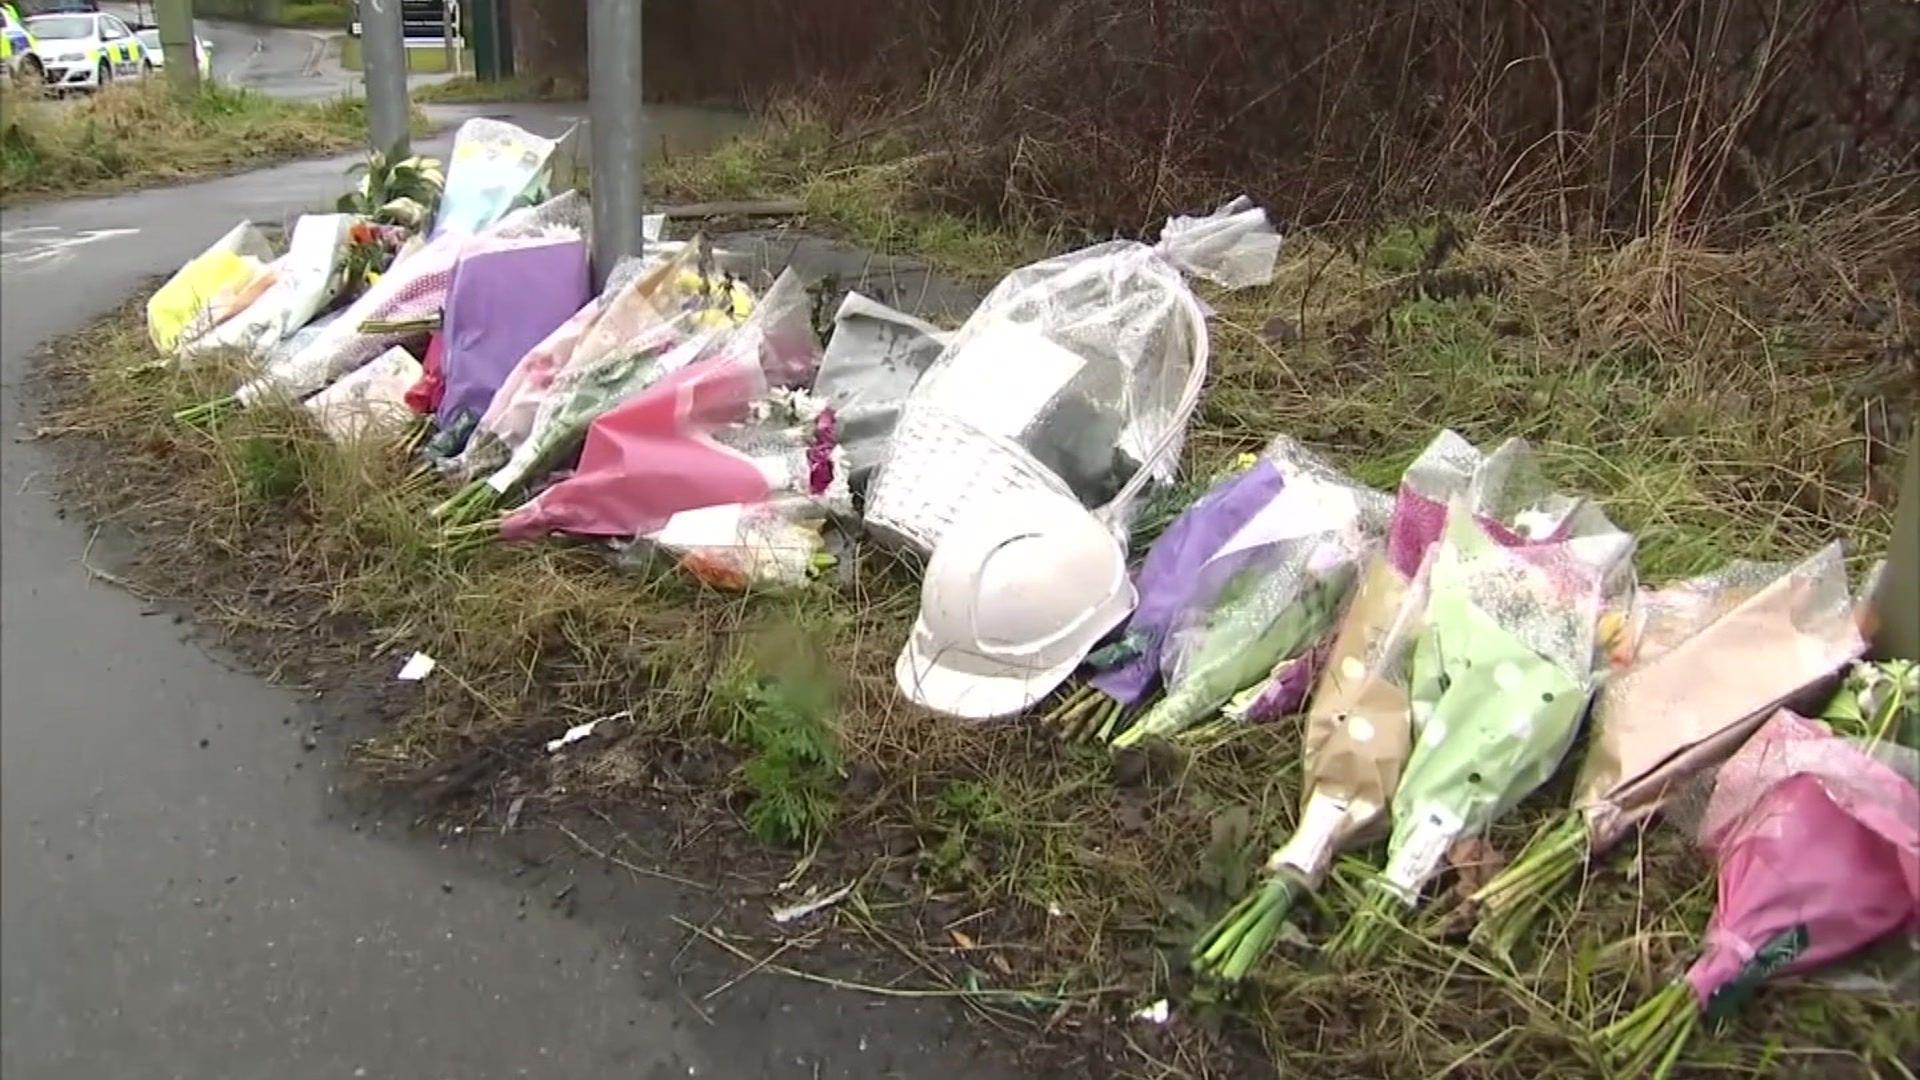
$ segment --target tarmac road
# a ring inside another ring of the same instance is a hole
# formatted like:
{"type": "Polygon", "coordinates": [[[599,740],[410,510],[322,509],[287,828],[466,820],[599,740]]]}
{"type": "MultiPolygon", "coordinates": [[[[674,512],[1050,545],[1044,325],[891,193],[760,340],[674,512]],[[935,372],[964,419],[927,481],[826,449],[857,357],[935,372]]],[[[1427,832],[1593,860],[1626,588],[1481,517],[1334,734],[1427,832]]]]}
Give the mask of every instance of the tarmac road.
{"type": "MultiPolygon", "coordinates": [[[[220,82],[260,91],[280,97],[310,100],[325,99],[364,92],[360,74],[340,67],[330,40],[344,31],[285,28],[203,17],[195,19],[198,36],[212,43],[213,77],[220,82]]],[[[152,22],[152,3],[111,2],[101,4],[102,9],[118,14],[129,23],[152,22]]],[[[450,77],[445,75],[411,75],[410,85],[420,85],[450,77]]]]}
{"type": "MultiPolygon", "coordinates": [[[[578,918],[548,902],[554,878],[535,885],[488,864],[505,858],[481,843],[448,851],[352,813],[334,786],[347,778],[329,752],[304,745],[317,705],[235,669],[137,597],[95,578],[87,565],[111,565],[113,541],[60,516],[46,492],[50,456],[24,436],[22,387],[37,347],[114,307],[146,281],[170,271],[241,217],[270,221],[332,201],[348,159],[330,159],[141,193],[8,210],[0,227],[0,715],[0,1071],[10,1080],[172,1077],[848,1077],[1000,1074],[977,1054],[958,1010],[936,1003],[885,1002],[760,974],[699,1006],[693,1002],[738,971],[695,944],[692,975],[675,975],[685,936],[670,917],[705,918],[699,895],[649,881],[613,884],[598,868],[579,872],[582,894],[598,888],[578,918]]],[[[555,135],[579,107],[490,110],[555,135]]],[[[660,129],[698,133],[700,115],[660,110],[660,129]]],[[[424,148],[445,154],[445,134],[424,148]]]]}

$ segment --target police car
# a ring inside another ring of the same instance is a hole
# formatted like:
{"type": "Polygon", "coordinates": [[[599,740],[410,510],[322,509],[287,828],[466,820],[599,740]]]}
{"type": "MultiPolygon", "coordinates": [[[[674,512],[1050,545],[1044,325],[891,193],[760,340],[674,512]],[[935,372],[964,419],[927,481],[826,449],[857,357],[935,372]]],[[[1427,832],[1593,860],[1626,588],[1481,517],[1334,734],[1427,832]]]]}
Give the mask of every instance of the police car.
{"type": "Polygon", "coordinates": [[[38,53],[46,71],[48,87],[55,90],[93,90],[103,88],[117,78],[144,76],[154,67],[145,47],[119,17],[104,13],[74,13],[33,16],[26,20],[26,28],[38,39],[38,53]]]}
{"type": "MultiPolygon", "coordinates": [[[[165,52],[158,28],[149,26],[134,26],[134,33],[144,48],[146,56],[155,69],[165,70],[165,52]]],[[[212,80],[212,43],[205,38],[196,38],[193,45],[195,64],[202,81],[212,80]]]]}
{"type": "Polygon", "coordinates": [[[20,20],[11,5],[0,4],[0,63],[4,64],[5,74],[14,79],[37,82],[44,78],[45,68],[39,53],[39,42],[20,20]]]}

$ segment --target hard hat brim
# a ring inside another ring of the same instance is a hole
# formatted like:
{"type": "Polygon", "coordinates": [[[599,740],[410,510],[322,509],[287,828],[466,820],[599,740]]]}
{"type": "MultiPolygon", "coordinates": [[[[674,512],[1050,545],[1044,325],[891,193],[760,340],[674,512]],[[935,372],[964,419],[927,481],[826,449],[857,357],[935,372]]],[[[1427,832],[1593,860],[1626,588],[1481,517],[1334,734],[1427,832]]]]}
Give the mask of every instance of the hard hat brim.
{"type": "Polygon", "coordinates": [[[1027,667],[949,646],[932,655],[921,644],[929,638],[924,621],[918,619],[896,663],[896,681],[903,695],[927,709],[966,719],[990,719],[1016,715],[1033,706],[1067,679],[1080,664],[1089,650],[1131,612],[1137,595],[1129,582],[1104,603],[1099,617],[1087,623],[1088,637],[1070,657],[1053,667],[1027,667]]]}

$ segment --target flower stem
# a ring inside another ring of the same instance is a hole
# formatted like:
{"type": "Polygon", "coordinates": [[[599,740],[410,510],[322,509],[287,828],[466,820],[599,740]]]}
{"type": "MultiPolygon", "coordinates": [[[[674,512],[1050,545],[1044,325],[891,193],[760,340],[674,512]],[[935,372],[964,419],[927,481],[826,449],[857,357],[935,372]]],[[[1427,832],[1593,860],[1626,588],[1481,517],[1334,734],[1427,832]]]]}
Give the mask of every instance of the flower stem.
{"type": "Polygon", "coordinates": [[[1599,1032],[1596,1039],[1602,1054],[1621,1076],[1637,1077],[1646,1076],[1663,1077],[1670,1072],[1698,1022],[1698,1009],[1690,988],[1683,980],[1675,980],[1623,1018],[1599,1032]]]}
{"type": "Polygon", "coordinates": [[[186,426],[207,427],[220,418],[239,408],[240,404],[238,397],[232,395],[180,409],[173,414],[173,420],[186,426]]]}
{"type": "Polygon", "coordinates": [[[1326,947],[1326,954],[1344,964],[1357,965],[1375,958],[1383,947],[1392,929],[1397,926],[1396,910],[1403,906],[1399,896],[1391,889],[1376,880],[1367,884],[1361,904],[1356,907],[1341,930],[1326,947]]]}
{"type": "Polygon", "coordinates": [[[1483,912],[1471,936],[1475,943],[1501,956],[1510,956],[1516,945],[1524,939],[1552,898],[1568,887],[1587,859],[1589,838],[1585,823],[1579,814],[1570,812],[1556,823],[1542,830],[1513,863],[1469,898],[1483,905],[1483,912]]]}
{"type": "Polygon", "coordinates": [[[1304,886],[1288,873],[1272,875],[1259,887],[1244,897],[1196,941],[1191,952],[1191,966],[1196,976],[1228,983],[1240,982],[1266,955],[1304,886]]]}

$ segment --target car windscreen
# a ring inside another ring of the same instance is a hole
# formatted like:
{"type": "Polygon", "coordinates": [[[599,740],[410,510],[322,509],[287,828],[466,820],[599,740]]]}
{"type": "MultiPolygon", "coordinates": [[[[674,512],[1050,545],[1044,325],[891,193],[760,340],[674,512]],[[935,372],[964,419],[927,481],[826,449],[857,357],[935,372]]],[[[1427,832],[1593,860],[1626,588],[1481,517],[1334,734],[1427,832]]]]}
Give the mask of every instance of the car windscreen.
{"type": "Polygon", "coordinates": [[[160,34],[157,30],[142,29],[136,32],[136,36],[146,47],[157,51],[162,49],[160,34]]]}
{"type": "Polygon", "coordinates": [[[68,40],[89,38],[94,35],[94,20],[91,16],[68,15],[52,15],[30,18],[27,27],[39,38],[53,40],[68,40]]]}

